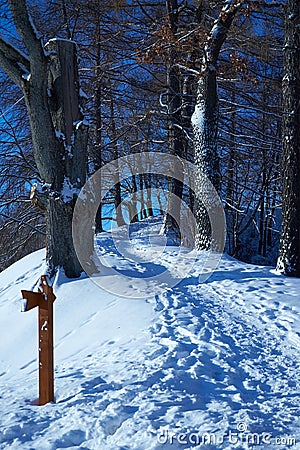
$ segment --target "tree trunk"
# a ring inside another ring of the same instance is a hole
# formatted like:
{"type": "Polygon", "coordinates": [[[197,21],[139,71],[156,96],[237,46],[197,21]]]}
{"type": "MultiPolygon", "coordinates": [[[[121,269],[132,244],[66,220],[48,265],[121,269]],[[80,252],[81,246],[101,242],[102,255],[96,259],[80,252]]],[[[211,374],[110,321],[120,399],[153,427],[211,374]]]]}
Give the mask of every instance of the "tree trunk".
{"type": "Polygon", "coordinates": [[[152,186],[151,179],[151,174],[147,173],[149,174],[144,173],[143,175],[144,177],[144,181],[147,191],[147,198],[146,202],[147,206],[147,217],[153,217],[154,213],[153,211],[152,198],[152,194],[151,196],[152,191],[151,186],[152,186]]]}
{"type": "MultiPolygon", "coordinates": [[[[181,81],[181,77],[177,62],[178,58],[176,47],[176,36],[178,29],[178,0],[166,0],[166,6],[168,21],[174,42],[170,43],[170,48],[168,56],[167,75],[168,97],[167,96],[168,114],[168,138],[170,149],[170,154],[182,157],[186,146],[184,132],[182,126],[182,104],[181,81]]],[[[174,234],[174,238],[175,242],[180,243],[181,239],[180,230],[180,219],[181,201],[183,193],[183,183],[177,179],[170,179],[168,183],[170,195],[168,197],[166,213],[164,220],[164,232],[174,234]]],[[[178,178],[181,175],[176,174],[178,178]]]]}
{"type": "MultiPolygon", "coordinates": [[[[63,267],[65,274],[69,277],[79,276],[82,270],[73,246],[72,231],[72,212],[79,191],[86,181],[87,167],[87,126],[84,122],[80,109],[79,86],[76,52],[76,44],[70,41],[52,40],[45,46],[50,55],[50,63],[48,67],[48,87],[47,91],[48,101],[48,106],[52,120],[52,133],[56,134],[54,144],[58,148],[53,168],[54,172],[50,179],[45,179],[46,183],[51,184],[46,210],[47,232],[47,261],[52,272],[59,266],[63,267]]],[[[35,129],[36,123],[36,117],[31,119],[33,131],[32,136],[42,134],[42,128],[35,129]]],[[[31,106],[29,112],[30,118],[35,110],[34,104],[31,100],[31,106]]],[[[35,95],[35,89],[30,89],[31,96],[35,95]]]]}
{"type": "MultiPolygon", "coordinates": [[[[93,144],[92,155],[94,167],[95,172],[102,168],[102,109],[101,111],[102,103],[102,75],[103,77],[101,66],[101,27],[100,12],[97,16],[97,23],[95,24],[96,30],[95,34],[96,46],[95,78],[96,79],[95,86],[94,102],[95,114],[95,124],[94,137],[95,141],[93,144]]],[[[103,231],[102,216],[102,202],[101,202],[97,211],[96,218],[96,233],[99,233],[103,231]]]]}
{"type": "Polygon", "coordinates": [[[206,182],[207,178],[211,182],[217,192],[220,186],[220,178],[219,161],[217,141],[219,108],[217,86],[217,64],[221,48],[226,39],[229,29],[238,10],[241,5],[233,0],[224,2],[224,6],[207,39],[204,49],[204,54],[201,74],[198,82],[196,103],[195,110],[192,117],[192,122],[194,137],[194,159],[197,170],[195,186],[195,203],[194,210],[197,226],[197,230],[195,238],[195,245],[197,249],[208,249],[211,245],[211,227],[208,213],[201,199],[203,194],[208,196],[206,182]]]}
{"type": "Polygon", "coordinates": [[[194,212],[196,219],[197,227],[197,231],[195,239],[195,245],[197,249],[209,249],[211,232],[210,221],[206,210],[201,200],[205,183],[204,177],[208,178],[218,192],[220,182],[219,167],[219,159],[217,151],[218,117],[218,102],[216,78],[216,71],[209,69],[199,81],[195,111],[192,118],[192,122],[194,130],[194,161],[198,170],[197,175],[197,180],[195,184],[195,203],[194,212]]]}
{"type": "Polygon", "coordinates": [[[277,264],[277,270],[286,275],[300,277],[300,50],[300,5],[298,0],[287,0],[285,20],[284,70],[284,74],[282,83],[283,105],[283,134],[282,181],[283,185],[282,198],[282,228],[280,244],[280,252],[277,264]]]}
{"type": "Polygon", "coordinates": [[[139,181],[140,201],[140,205],[139,220],[142,220],[147,218],[147,211],[145,199],[145,194],[144,190],[146,187],[144,184],[144,178],[142,173],[139,173],[139,181]]]}
{"type": "MultiPolygon", "coordinates": [[[[23,92],[27,108],[31,129],[34,156],[41,180],[41,188],[34,189],[31,196],[34,203],[38,204],[46,211],[47,231],[47,261],[52,276],[60,265],[68,277],[78,277],[82,270],[74,248],[72,236],[72,214],[78,193],[86,181],[87,171],[87,134],[88,128],[83,119],[80,106],[80,94],[77,64],[76,45],[73,41],[53,39],[44,47],[29,15],[26,0],[8,0],[15,27],[28,52],[29,58],[21,51],[11,45],[0,36],[0,64],[4,71],[23,92]]],[[[93,248],[93,240],[91,236],[89,241],[84,244],[90,254],[93,248]]],[[[87,237],[93,235],[87,232],[87,237]]]]}
{"type": "MultiPolygon", "coordinates": [[[[117,226],[119,227],[125,225],[126,223],[123,216],[122,209],[122,201],[121,184],[118,180],[119,176],[119,168],[118,163],[116,163],[117,173],[115,174],[114,201],[116,217],[117,226]]],[[[111,90],[110,108],[111,122],[111,130],[112,136],[111,136],[113,148],[113,158],[117,161],[119,156],[117,131],[115,117],[113,97],[112,88],[111,90]]]]}
{"type": "Polygon", "coordinates": [[[47,261],[52,272],[59,266],[63,267],[65,274],[69,277],[74,277],[79,276],[82,270],[74,251],[72,235],[72,208],[70,204],[66,204],[58,201],[50,197],[46,212],[47,232],[47,261]]]}

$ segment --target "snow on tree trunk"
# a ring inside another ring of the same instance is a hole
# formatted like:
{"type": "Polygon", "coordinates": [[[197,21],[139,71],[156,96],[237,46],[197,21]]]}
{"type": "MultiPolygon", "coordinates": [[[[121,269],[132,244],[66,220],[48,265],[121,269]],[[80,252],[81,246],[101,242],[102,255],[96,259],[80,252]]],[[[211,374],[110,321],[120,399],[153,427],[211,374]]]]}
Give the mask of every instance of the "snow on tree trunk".
{"type": "Polygon", "coordinates": [[[284,74],[282,82],[283,110],[283,146],[282,169],[282,181],[283,185],[282,196],[282,228],[280,244],[280,252],[277,264],[277,270],[286,275],[300,277],[300,29],[299,25],[300,21],[300,7],[299,0],[287,0],[285,20],[284,68],[284,74]]]}
{"type": "MultiPolygon", "coordinates": [[[[229,30],[233,20],[238,10],[241,6],[242,2],[235,0],[227,0],[223,2],[223,7],[208,36],[204,50],[202,69],[198,83],[196,104],[194,113],[192,117],[192,122],[194,138],[194,156],[195,164],[198,170],[195,185],[195,203],[194,210],[197,226],[197,230],[195,240],[195,245],[197,249],[208,249],[211,245],[211,229],[209,217],[201,200],[201,195],[213,195],[213,193],[206,184],[205,178],[209,180],[218,192],[220,185],[220,178],[218,148],[217,142],[218,130],[218,121],[219,111],[217,85],[217,64],[221,48],[226,39],[229,30]]],[[[215,202],[212,197],[211,202],[215,202]]]]}
{"type": "Polygon", "coordinates": [[[206,182],[203,177],[207,177],[217,191],[220,183],[219,170],[219,159],[217,149],[218,117],[218,101],[216,79],[216,70],[208,70],[206,74],[199,80],[198,86],[197,101],[194,113],[192,117],[192,122],[194,134],[194,153],[195,157],[194,161],[197,168],[197,177],[195,185],[195,199],[194,212],[196,219],[197,227],[197,231],[195,239],[195,245],[197,249],[208,249],[210,246],[210,237],[211,233],[209,217],[201,200],[201,196],[204,191],[206,182]]]}

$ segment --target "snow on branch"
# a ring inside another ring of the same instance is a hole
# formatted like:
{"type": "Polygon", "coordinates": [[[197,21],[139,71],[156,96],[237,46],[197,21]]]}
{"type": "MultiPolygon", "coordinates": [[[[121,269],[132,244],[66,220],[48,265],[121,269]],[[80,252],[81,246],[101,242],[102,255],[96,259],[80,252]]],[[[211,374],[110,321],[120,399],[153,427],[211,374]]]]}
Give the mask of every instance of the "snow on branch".
{"type": "Polygon", "coordinates": [[[204,51],[205,51],[204,62],[205,68],[210,67],[211,70],[214,70],[218,59],[221,48],[227,36],[230,27],[236,14],[243,4],[245,2],[238,0],[225,0],[224,4],[219,16],[215,22],[211,31],[208,38],[204,51]]]}

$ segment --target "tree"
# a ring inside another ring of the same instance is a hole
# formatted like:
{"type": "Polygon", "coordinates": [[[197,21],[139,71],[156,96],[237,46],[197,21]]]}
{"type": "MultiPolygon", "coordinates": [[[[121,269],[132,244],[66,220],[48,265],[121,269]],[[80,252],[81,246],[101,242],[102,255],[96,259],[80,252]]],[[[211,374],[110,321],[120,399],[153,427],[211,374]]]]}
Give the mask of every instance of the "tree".
{"type": "Polygon", "coordinates": [[[68,277],[78,277],[82,270],[74,249],[72,238],[72,212],[77,195],[86,180],[87,168],[87,126],[83,119],[79,102],[79,86],[76,62],[76,45],[70,41],[52,40],[44,47],[41,39],[32,22],[25,0],[8,0],[13,20],[18,34],[27,51],[28,56],[4,39],[0,37],[0,65],[5,72],[24,94],[31,130],[33,151],[41,182],[32,193],[33,200],[45,210],[47,227],[47,261],[52,275],[57,267],[61,266],[68,277]]]}
{"type": "Polygon", "coordinates": [[[38,175],[31,153],[30,132],[24,100],[19,90],[9,79],[5,74],[1,74],[0,93],[1,100],[0,117],[0,159],[1,165],[0,198],[0,246],[1,250],[0,261],[0,271],[4,269],[16,261],[29,253],[45,246],[45,229],[42,211],[32,205],[28,197],[28,193],[24,193],[24,186],[30,186],[32,180],[36,179],[38,175]]]}
{"type": "MultiPolygon", "coordinates": [[[[228,240],[227,251],[241,260],[273,264],[277,257],[280,196],[279,161],[281,150],[281,132],[280,87],[282,75],[281,53],[283,36],[281,3],[270,1],[245,1],[238,16],[234,8],[239,9],[238,2],[162,0],[156,3],[107,0],[104,4],[97,0],[61,0],[53,2],[39,2],[28,0],[29,10],[45,41],[53,36],[76,40],[80,57],[81,84],[86,94],[85,112],[90,124],[88,145],[89,175],[115,158],[132,153],[163,151],[193,160],[191,117],[195,104],[195,89],[198,85],[198,113],[213,104],[214,95],[208,95],[208,72],[216,67],[209,80],[218,79],[215,121],[209,122],[209,114],[193,116],[196,163],[217,188],[226,205],[228,240]],[[209,133],[217,123],[218,129],[209,140],[209,133]],[[220,28],[223,33],[222,39],[217,35],[220,28]],[[236,19],[230,24],[235,13],[236,19]]],[[[1,136],[0,147],[1,174],[0,191],[0,212],[2,216],[0,228],[4,235],[3,264],[8,264],[22,255],[15,251],[20,245],[29,246],[27,252],[34,250],[33,242],[25,241],[25,229],[31,236],[39,236],[36,245],[41,246],[45,228],[41,218],[42,210],[31,206],[25,191],[37,179],[46,190],[43,197],[39,189],[35,190],[33,199],[45,208],[48,196],[56,192],[35,167],[30,140],[26,109],[17,86],[2,72],[0,78],[1,112],[6,114],[0,123],[1,136]],[[10,245],[10,236],[14,236],[14,242],[10,245]]],[[[159,203],[159,210],[172,211],[179,222],[182,202],[171,204],[173,198],[161,192],[167,188],[185,202],[193,203],[193,195],[182,183],[160,176],[151,176],[151,166],[141,175],[136,175],[134,164],[130,169],[131,176],[112,189],[105,198],[96,218],[97,232],[116,219],[114,211],[122,200],[125,220],[130,213],[134,220],[140,220],[150,215],[159,203]],[[142,188],[152,188],[152,195],[160,191],[162,197],[148,198],[142,188]],[[127,201],[132,193],[137,204],[127,201]]],[[[200,209],[197,213],[199,228],[198,241],[201,246],[211,245],[208,237],[204,243],[200,236],[209,236],[209,225],[200,209]]],[[[9,23],[6,28],[10,30],[9,41],[24,51],[25,47],[9,23]]],[[[47,64],[54,66],[54,55],[45,54],[47,64]]],[[[5,7],[0,12],[1,20],[10,20],[5,7]]],[[[16,64],[24,76],[28,77],[24,64],[16,64]]],[[[2,41],[2,48],[7,59],[9,52],[2,41]]],[[[61,152],[63,159],[68,153],[62,145],[61,152]]],[[[29,87],[31,81],[22,78],[22,82],[29,87]]],[[[54,90],[49,80],[49,92],[54,90]]],[[[65,133],[61,128],[62,141],[65,133]]],[[[62,143],[58,137],[57,147],[62,143]]],[[[201,177],[198,184],[201,192],[201,177]]]]}
{"type": "Polygon", "coordinates": [[[300,21],[300,5],[298,0],[287,0],[285,16],[284,70],[282,84],[283,118],[283,133],[282,182],[283,183],[282,194],[282,228],[280,244],[280,252],[277,264],[277,269],[282,273],[286,275],[300,277],[300,29],[299,25],[300,21]]]}
{"type": "MultiPolygon", "coordinates": [[[[188,71],[187,67],[195,58],[192,57],[192,53],[197,53],[189,40],[190,26],[195,27],[195,19],[197,22],[197,16],[198,8],[193,8],[189,9],[186,4],[179,5],[177,0],[166,0],[166,22],[164,26],[167,41],[166,50],[166,74],[167,94],[166,99],[168,138],[169,153],[181,158],[188,159],[189,153],[190,141],[189,131],[192,112],[194,104],[194,84],[191,80],[191,75],[188,71]],[[188,25],[191,20],[193,25],[188,25]]],[[[184,192],[184,186],[183,182],[179,180],[182,177],[177,173],[178,179],[174,179],[169,180],[169,194],[164,223],[164,232],[171,234],[173,239],[178,242],[183,242],[183,236],[181,236],[181,226],[180,221],[182,201],[184,192]]]]}
{"type": "Polygon", "coordinates": [[[280,225],[279,206],[281,200],[279,196],[280,185],[278,175],[279,167],[278,160],[281,153],[281,108],[280,104],[282,69],[281,53],[283,42],[282,12],[279,6],[272,3],[272,8],[257,7],[253,14],[247,14],[247,10],[242,10],[233,26],[220,59],[219,70],[220,121],[219,128],[219,152],[222,163],[221,172],[221,192],[224,196],[226,213],[228,235],[226,249],[229,253],[241,260],[264,264],[275,264],[278,256],[279,230],[280,225]],[[224,59],[230,59],[230,67],[224,59]]]}
{"type": "MultiPolygon", "coordinates": [[[[166,29],[169,36],[169,47],[167,51],[166,72],[166,80],[168,92],[167,97],[168,138],[171,154],[181,157],[185,156],[186,142],[186,137],[181,123],[182,109],[181,76],[179,66],[179,53],[177,49],[178,43],[179,7],[177,0],[166,0],[166,4],[167,20],[166,29]]],[[[183,190],[183,183],[178,180],[169,180],[169,190],[171,194],[168,199],[167,209],[164,222],[164,232],[169,233],[171,230],[175,235],[175,240],[180,241],[180,209],[183,190]]]]}
{"type": "Polygon", "coordinates": [[[207,177],[218,192],[220,185],[220,173],[217,143],[218,131],[219,109],[217,83],[217,64],[221,48],[227,37],[228,32],[235,16],[242,4],[239,0],[226,0],[223,7],[208,36],[204,49],[204,53],[202,66],[197,88],[197,96],[195,110],[192,117],[192,121],[194,136],[194,160],[198,170],[197,179],[195,185],[196,189],[195,206],[194,211],[198,228],[196,236],[195,243],[197,249],[208,249],[211,243],[210,238],[211,235],[209,217],[201,201],[201,196],[205,187],[205,181],[203,176],[207,177]]]}

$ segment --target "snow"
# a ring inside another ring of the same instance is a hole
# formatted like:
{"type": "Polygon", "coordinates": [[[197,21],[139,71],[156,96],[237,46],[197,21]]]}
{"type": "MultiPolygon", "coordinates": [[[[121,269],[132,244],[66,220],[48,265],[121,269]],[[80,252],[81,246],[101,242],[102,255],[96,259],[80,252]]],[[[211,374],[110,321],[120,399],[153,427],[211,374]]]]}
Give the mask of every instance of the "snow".
{"type": "Polygon", "coordinates": [[[23,79],[29,82],[31,78],[31,73],[30,73],[26,71],[27,72],[23,74],[22,77],[23,79]]]}
{"type": "Polygon", "coordinates": [[[51,42],[56,42],[60,41],[63,42],[72,43],[74,46],[74,43],[77,47],[77,42],[73,40],[69,39],[61,38],[51,38],[47,43],[46,45],[51,42]]]}
{"type": "Polygon", "coordinates": [[[66,139],[64,133],[60,131],[56,130],[55,129],[55,134],[57,139],[62,141],[66,141],[64,140],[66,139]]]}
{"type": "Polygon", "coordinates": [[[74,196],[76,196],[79,194],[80,190],[73,185],[68,177],[65,177],[63,185],[61,192],[61,198],[64,203],[66,203],[74,199],[74,196]]]}
{"type": "Polygon", "coordinates": [[[200,133],[203,133],[204,131],[205,115],[205,111],[204,106],[202,102],[198,102],[195,107],[195,109],[191,119],[193,127],[200,133]]]}
{"type": "MultiPolygon", "coordinates": [[[[205,283],[199,283],[205,252],[200,252],[193,267],[177,285],[153,297],[139,299],[132,296],[124,297],[123,286],[119,285],[120,296],[103,290],[83,274],[79,279],[69,280],[60,272],[54,281],[55,305],[55,403],[39,407],[30,405],[37,395],[37,311],[21,312],[21,289],[34,290],[45,269],[45,251],[41,250],[22,259],[0,274],[0,449],[54,450],[64,448],[96,450],[231,449],[300,449],[300,369],[300,280],[277,275],[271,268],[241,263],[224,254],[217,269],[205,283]]],[[[156,240],[153,235],[153,223],[145,223],[132,229],[131,237],[132,251],[128,248],[125,256],[115,249],[112,232],[97,236],[98,251],[104,253],[109,264],[132,274],[135,266],[138,277],[152,275],[176,265],[176,248],[169,246],[156,250],[156,240]],[[138,263],[134,261],[134,253],[138,253],[138,263]]]]}
{"type": "Polygon", "coordinates": [[[73,123],[73,126],[74,124],[76,130],[78,130],[82,125],[85,126],[89,126],[89,123],[87,119],[82,119],[84,120],[80,120],[73,123]]]}

